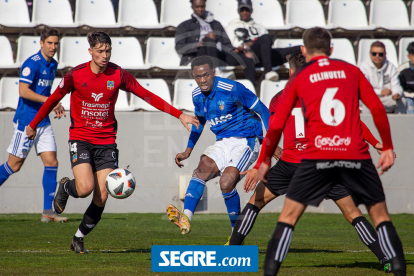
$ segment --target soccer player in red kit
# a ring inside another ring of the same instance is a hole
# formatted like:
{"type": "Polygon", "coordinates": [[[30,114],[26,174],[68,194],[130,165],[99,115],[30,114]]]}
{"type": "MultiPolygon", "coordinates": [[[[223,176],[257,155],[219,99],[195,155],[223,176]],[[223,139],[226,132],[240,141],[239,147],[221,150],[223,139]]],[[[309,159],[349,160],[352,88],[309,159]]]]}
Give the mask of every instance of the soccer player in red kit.
{"type": "Polygon", "coordinates": [[[54,209],[59,214],[64,211],[69,195],[75,198],[85,198],[93,192],[93,200],[85,213],[82,221],[71,243],[71,249],[79,253],[87,253],[84,246],[83,239],[96,225],[100,221],[108,195],[105,186],[105,178],[113,169],[118,168],[118,152],[116,143],[117,123],[114,115],[114,111],[119,89],[130,92],[139,97],[158,109],[180,119],[184,126],[190,131],[187,124],[200,125],[196,117],[187,115],[176,109],[157,96],[143,88],[132,75],[115,64],[109,62],[111,55],[111,39],[107,34],[101,31],[96,31],[88,34],[88,41],[90,45],[89,52],[92,57],[91,61],[72,68],[64,77],[56,90],[47,100],[27,128],[27,134],[30,139],[35,138],[37,125],[50,113],[53,108],[66,94],[71,93],[71,110],[70,114],[71,120],[69,144],[72,169],[75,178],[71,180],[66,177],[61,180],[54,199],[54,209]]]}
{"type": "Polygon", "coordinates": [[[359,99],[370,109],[383,143],[383,150],[380,156],[378,165],[381,169],[380,175],[388,170],[394,163],[393,147],[388,119],[384,108],[367,80],[358,68],[345,62],[328,58],[332,51],[330,33],[322,28],[311,28],[304,32],[302,51],[308,63],[294,73],[281,96],[278,105],[278,116],[271,118],[268,132],[262,146],[261,154],[255,168],[259,168],[258,178],[265,183],[272,155],[280,139],[285,123],[299,98],[305,120],[308,139],[307,147],[302,156],[302,160],[289,184],[283,209],[279,217],[276,229],[268,245],[264,268],[264,275],[276,275],[288,251],[294,226],[308,205],[318,206],[336,183],[341,183],[348,189],[357,204],[365,204],[378,233],[381,249],[390,261],[395,275],[406,275],[406,265],[401,242],[392,223],[386,206],[384,193],[380,179],[370,157],[368,146],[363,140],[363,132],[359,115],[359,99]]]}

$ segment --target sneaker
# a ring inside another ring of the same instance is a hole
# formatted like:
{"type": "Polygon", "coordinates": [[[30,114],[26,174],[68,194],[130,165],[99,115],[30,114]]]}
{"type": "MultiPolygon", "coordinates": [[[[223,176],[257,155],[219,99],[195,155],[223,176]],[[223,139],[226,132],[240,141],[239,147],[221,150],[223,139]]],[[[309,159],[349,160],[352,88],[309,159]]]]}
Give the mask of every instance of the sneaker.
{"type": "MultiPolygon", "coordinates": [[[[227,242],[223,245],[227,246],[230,245],[231,236],[229,236],[227,242]]],[[[244,245],[245,241],[244,239],[241,244],[242,245],[244,245]]]]}
{"type": "Polygon", "coordinates": [[[65,222],[69,219],[66,217],[64,217],[59,215],[52,211],[44,211],[41,218],[41,222],[61,222],[65,222]]]}
{"type": "Polygon", "coordinates": [[[382,258],[384,259],[380,260],[380,263],[385,273],[392,273],[392,269],[390,261],[386,258],[382,258]]]}
{"type": "Polygon", "coordinates": [[[85,249],[84,244],[83,242],[84,238],[82,238],[74,236],[71,242],[71,243],[70,247],[72,251],[75,251],[76,253],[83,254],[88,254],[88,251],[85,249]]]}
{"type": "Polygon", "coordinates": [[[267,80],[275,82],[279,80],[279,76],[277,72],[271,71],[265,74],[265,80],[267,80]]]}
{"type": "Polygon", "coordinates": [[[167,206],[166,212],[169,220],[175,224],[179,227],[182,234],[186,234],[190,233],[191,229],[190,225],[190,221],[188,217],[174,206],[170,204],[170,205],[167,206]]]}
{"type": "Polygon", "coordinates": [[[61,214],[64,210],[66,206],[69,195],[65,190],[64,187],[65,184],[71,180],[67,177],[65,177],[60,180],[58,189],[56,193],[53,201],[54,209],[57,214],[61,214]]]}

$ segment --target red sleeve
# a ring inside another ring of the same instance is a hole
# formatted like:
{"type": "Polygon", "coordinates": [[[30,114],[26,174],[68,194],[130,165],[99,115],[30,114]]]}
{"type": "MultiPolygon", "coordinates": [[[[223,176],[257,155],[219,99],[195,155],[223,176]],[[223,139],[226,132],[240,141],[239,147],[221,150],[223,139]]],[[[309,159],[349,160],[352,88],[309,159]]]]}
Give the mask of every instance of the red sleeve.
{"type": "Polygon", "coordinates": [[[53,109],[67,93],[73,92],[73,71],[71,70],[65,74],[57,88],[51,96],[49,96],[45,103],[44,103],[31,123],[29,124],[31,128],[36,129],[38,125],[42,120],[46,118],[53,109]]]}
{"type": "Polygon", "coordinates": [[[123,69],[121,69],[121,89],[130,92],[139,97],[145,101],[159,110],[167,113],[177,118],[183,113],[178,110],[163,100],[163,99],[142,87],[137,81],[130,73],[123,69]]]}
{"type": "Polygon", "coordinates": [[[368,108],[371,112],[375,125],[379,132],[381,139],[383,143],[383,150],[393,149],[390,127],[387,115],[385,109],[378,96],[373,89],[371,85],[359,69],[359,81],[360,97],[362,101],[368,108]]]}
{"type": "Polygon", "coordinates": [[[286,122],[289,116],[292,109],[296,103],[297,97],[295,86],[296,82],[292,81],[292,86],[288,85],[289,87],[285,88],[285,89],[278,100],[278,116],[271,116],[269,123],[269,128],[265,138],[263,141],[261,151],[257,162],[254,168],[258,170],[262,162],[266,164],[270,165],[272,156],[278,144],[280,139],[286,122]]]}
{"type": "Polygon", "coordinates": [[[279,92],[272,98],[270,103],[269,108],[270,115],[274,115],[276,111],[276,108],[278,100],[283,91],[283,90],[279,92]]]}
{"type": "Polygon", "coordinates": [[[367,126],[361,121],[363,132],[363,136],[365,141],[372,145],[374,148],[378,142],[379,144],[379,142],[373,135],[367,126]]]}

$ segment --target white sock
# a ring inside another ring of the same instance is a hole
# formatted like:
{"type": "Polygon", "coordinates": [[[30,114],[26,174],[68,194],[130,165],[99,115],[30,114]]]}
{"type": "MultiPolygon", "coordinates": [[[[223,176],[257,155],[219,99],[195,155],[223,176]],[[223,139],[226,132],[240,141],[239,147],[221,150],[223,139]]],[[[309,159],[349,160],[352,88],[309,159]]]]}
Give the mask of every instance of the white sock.
{"type": "Polygon", "coordinates": [[[83,238],[86,236],[78,229],[75,235],[75,236],[79,238],[83,238]]]}
{"type": "Polygon", "coordinates": [[[186,209],[182,212],[189,218],[190,222],[191,222],[193,216],[193,212],[192,212],[188,209],[186,209]]]}
{"type": "Polygon", "coordinates": [[[232,234],[234,230],[234,227],[232,227],[232,234]]]}

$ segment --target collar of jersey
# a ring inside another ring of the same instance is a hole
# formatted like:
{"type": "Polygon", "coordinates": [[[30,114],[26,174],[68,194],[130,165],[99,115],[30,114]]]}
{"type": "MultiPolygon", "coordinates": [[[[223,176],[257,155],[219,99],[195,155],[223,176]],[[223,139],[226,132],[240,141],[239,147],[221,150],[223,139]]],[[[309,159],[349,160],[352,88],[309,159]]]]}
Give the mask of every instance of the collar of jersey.
{"type": "Polygon", "coordinates": [[[312,57],[311,61],[314,61],[322,59],[329,59],[329,57],[327,56],[317,56],[313,58],[312,57]]]}
{"type": "Polygon", "coordinates": [[[46,61],[46,60],[43,56],[41,52],[41,50],[39,50],[39,52],[37,54],[45,65],[47,66],[52,64],[53,60],[53,57],[52,60],[50,63],[46,61]]]}

